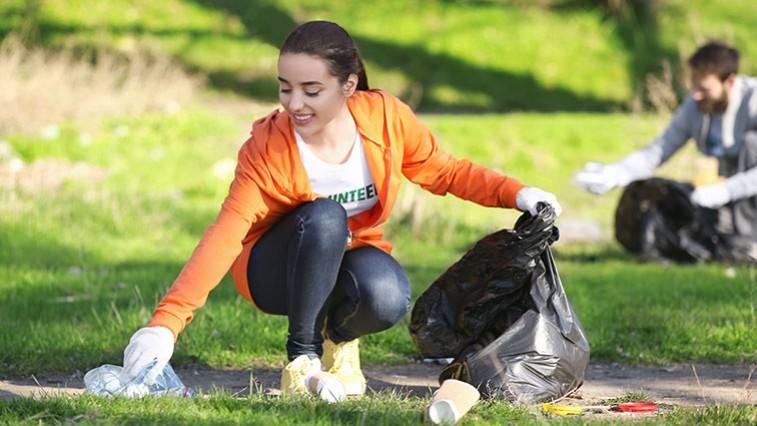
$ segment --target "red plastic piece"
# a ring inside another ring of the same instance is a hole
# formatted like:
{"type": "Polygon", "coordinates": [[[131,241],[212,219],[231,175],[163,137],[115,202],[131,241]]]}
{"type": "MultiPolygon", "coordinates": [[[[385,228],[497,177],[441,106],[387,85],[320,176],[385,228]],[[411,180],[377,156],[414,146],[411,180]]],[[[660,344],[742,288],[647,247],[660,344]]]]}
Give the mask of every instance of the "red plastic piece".
{"type": "Polygon", "coordinates": [[[653,403],[648,403],[638,402],[636,403],[622,403],[617,405],[617,411],[635,413],[642,413],[657,412],[658,408],[657,404],[653,403]]]}

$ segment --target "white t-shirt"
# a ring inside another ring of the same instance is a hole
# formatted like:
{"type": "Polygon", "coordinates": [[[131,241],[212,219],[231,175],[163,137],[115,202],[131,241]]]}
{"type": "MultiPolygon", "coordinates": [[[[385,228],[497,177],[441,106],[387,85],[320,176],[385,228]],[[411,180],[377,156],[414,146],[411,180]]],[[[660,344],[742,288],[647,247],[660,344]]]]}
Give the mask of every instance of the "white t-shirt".
{"type": "Polygon", "coordinates": [[[340,203],[346,209],[348,218],[368,210],[376,204],[377,200],[376,188],[372,178],[359,134],[356,134],[353,148],[348,159],[343,164],[332,164],[325,162],[316,156],[310,149],[299,134],[295,131],[295,135],[301,160],[307,173],[312,189],[316,194],[327,197],[340,203]]]}

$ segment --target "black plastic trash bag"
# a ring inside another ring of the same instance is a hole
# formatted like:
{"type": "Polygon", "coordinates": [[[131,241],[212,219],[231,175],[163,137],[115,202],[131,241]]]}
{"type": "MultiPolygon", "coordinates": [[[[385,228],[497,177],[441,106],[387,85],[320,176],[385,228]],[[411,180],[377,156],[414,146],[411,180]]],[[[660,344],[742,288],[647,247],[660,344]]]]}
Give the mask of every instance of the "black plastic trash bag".
{"type": "Polygon", "coordinates": [[[634,181],[628,185],[621,196],[615,216],[615,236],[619,243],[629,251],[648,261],[667,261],[680,262],[713,261],[729,263],[751,263],[755,261],[749,254],[751,241],[736,235],[728,235],[721,232],[716,228],[718,211],[700,207],[689,200],[693,187],[689,184],[658,178],[634,181]]]}
{"type": "Polygon", "coordinates": [[[526,213],[517,220],[514,230],[502,230],[485,237],[431,285],[416,302],[412,314],[410,332],[416,346],[425,358],[455,357],[454,361],[441,373],[440,382],[448,378],[463,380],[477,387],[485,397],[506,399],[523,403],[550,401],[561,397],[582,385],[591,350],[584,331],[568,301],[554,263],[549,245],[558,238],[558,230],[553,226],[555,215],[551,208],[544,206],[536,217],[526,213]]]}

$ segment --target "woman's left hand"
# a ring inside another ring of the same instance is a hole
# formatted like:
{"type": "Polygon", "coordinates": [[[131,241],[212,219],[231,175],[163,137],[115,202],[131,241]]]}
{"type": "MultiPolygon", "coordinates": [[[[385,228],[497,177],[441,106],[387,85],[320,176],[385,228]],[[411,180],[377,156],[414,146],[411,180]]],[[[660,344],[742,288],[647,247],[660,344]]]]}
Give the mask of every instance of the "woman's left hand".
{"type": "Polygon", "coordinates": [[[537,204],[541,202],[548,204],[554,209],[556,217],[560,215],[562,211],[562,209],[555,195],[535,187],[524,187],[516,195],[516,205],[519,210],[523,211],[527,211],[533,215],[537,215],[537,204]]]}

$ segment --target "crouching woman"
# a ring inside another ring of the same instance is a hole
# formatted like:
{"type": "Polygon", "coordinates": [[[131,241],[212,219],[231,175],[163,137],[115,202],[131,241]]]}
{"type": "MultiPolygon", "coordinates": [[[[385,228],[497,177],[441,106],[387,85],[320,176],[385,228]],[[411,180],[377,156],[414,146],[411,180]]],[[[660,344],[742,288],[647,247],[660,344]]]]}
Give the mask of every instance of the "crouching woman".
{"type": "Polygon", "coordinates": [[[390,215],[403,177],[437,195],[451,194],[481,205],[533,211],[540,201],[560,209],[553,195],[465,160],[453,158],[439,147],[433,135],[405,104],[384,91],[369,88],[364,66],[353,41],[345,30],[332,22],[312,21],[297,27],[282,44],[278,64],[279,98],[284,111],[276,110],[253,124],[250,138],[240,148],[235,176],[221,210],[147,324],[132,336],[124,354],[124,375],[131,378],[156,358],[162,366],[172,357],[174,341],[227,271],[231,272],[239,293],[266,313],[288,316],[287,352],[289,363],[282,371],[281,389],[284,394],[306,393],[305,378],[321,370],[333,372],[349,394],[364,394],[367,384],[360,369],[358,338],[385,330],[399,322],[410,308],[410,287],[404,268],[391,256],[391,244],[383,238],[381,226],[390,215]]]}

